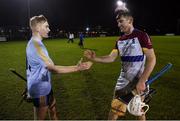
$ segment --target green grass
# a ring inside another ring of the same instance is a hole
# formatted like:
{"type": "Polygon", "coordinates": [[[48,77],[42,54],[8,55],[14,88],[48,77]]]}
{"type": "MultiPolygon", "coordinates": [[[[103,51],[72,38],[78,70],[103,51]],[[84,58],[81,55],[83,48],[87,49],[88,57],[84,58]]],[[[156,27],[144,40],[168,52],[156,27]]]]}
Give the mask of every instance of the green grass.
{"type": "MultiPolygon", "coordinates": [[[[115,84],[116,84],[116,79],[118,78],[121,66],[119,62],[120,60],[119,58],[113,63],[107,64],[95,63],[91,69],[87,71],[81,72],[77,72],[69,74],[63,74],[59,75],[55,74],[52,75],[52,83],[54,92],[57,102],[57,108],[59,119],[63,120],[68,119],[85,119],[90,120],[103,119],[107,119],[108,114],[115,84]]],[[[173,63],[173,68],[156,82],[152,84],[152,87],[156,88],[158,93],[154,97],[150,104],[150,109],[147,114],[147,119],[154,119],[158,120],[163,119],[180,119],[180,95],[179,91],[180,83],[179,79],[180,79],[179,73],[180,71],[180,53],[179,49],[180,45],[180,36],[152,36],[153,43],[155,51],[157,58],[157,63],[153,73],[157,72],[165,65],[169,62],[173,63]]],[[[24,88],[25,82],[14,75],[7,69],[14,68],[23,75],[25,75],[25,49],[27,41],[17,41],[15,42],[1,42],[0,45],[0,115],[0,120],[7,119],[33,119],[33,111],[32,104],[26,103],[24,102],[21,107],[17,107],[21,97],[20,95],[24,88]]],[[[75,43],[71,44],[71,43],[68,44],[65,39],[55,39],[51,40],[45,40],[44,42],[54,63],[60,65],[75,65],[82,56],[83,50],[78,47],[78,41],[76,38],[75,43]]],[[[85,38],[85,48],[94,49],[98,55],[102,55],[109,54],[115,44],[115,42],[118,37],[104,37],[99,38],[85,38]]],[[[136,119],[128,114],[122,119],[136,119]]]]}

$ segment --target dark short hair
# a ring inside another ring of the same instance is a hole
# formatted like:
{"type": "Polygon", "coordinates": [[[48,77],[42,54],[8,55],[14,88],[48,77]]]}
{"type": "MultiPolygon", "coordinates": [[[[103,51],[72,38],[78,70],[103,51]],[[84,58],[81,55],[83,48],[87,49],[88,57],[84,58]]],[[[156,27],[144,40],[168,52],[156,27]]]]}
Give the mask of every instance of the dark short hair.
{"type": "Polygon", "coordinates": [[[116,17],[116,19],[118,19],[123,16],[124,17],[132,17],[133,19],[132,15],[129,10],[117,10],[115,11],[116,17]]]}

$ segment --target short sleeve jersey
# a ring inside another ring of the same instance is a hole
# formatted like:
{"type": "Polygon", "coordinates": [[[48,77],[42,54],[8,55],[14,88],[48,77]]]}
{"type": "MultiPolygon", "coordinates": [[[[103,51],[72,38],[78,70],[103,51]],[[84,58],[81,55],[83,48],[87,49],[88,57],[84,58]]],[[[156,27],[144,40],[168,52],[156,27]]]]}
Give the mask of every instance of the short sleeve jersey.
{"type": "Polygon", "coordinates": [[[143,54],[143,49],[152,49],[152,45],[150,37],[145,32],[135,29],[134,29],[132,33],[128,35],[122,35],[116,42],[115,49],[118,49],[119,54],[121,58],[122,64],[121,72],[116,85],[116,89],[120,89],[124,87],[130,82],[134,80],[136,76],[138,78],[142,73],[144,70],[145,58],[146,60],[144,53],[143,54]]]}

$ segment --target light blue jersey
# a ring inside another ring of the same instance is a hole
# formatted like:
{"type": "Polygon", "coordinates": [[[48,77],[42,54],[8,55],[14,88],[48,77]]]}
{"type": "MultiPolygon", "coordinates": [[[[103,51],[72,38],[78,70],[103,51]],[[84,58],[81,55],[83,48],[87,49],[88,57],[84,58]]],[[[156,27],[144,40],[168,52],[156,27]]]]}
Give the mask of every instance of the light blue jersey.
{"type": "Polygon", "coordinates": [[[31,38],[28,43],[26,48],[27,64],[27,81],[28,93],[29,93],[31,97],[35,98],[39,98],[37,97],[48,95],[51,90],[51,75],[46,66],[45,62],[53,63],[49,56],[47,51],[46,48],[42,42],[42,41],[37,38],[31,38]]]}

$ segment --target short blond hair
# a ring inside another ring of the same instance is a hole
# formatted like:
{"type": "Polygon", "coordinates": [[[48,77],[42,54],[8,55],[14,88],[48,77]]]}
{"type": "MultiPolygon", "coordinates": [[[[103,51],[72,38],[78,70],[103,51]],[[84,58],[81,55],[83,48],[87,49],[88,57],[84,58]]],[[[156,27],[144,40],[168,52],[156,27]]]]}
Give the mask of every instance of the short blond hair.
{"type": "Polygon", "coordinates": [[[36,27],[37,24],[41,23],[45,23],[47,20],[45,16],[43,15],[38,15],[40,16],[35,16],[31,18],[29,23],[30,25],[31,30],[32,28],[36,27]]]}

